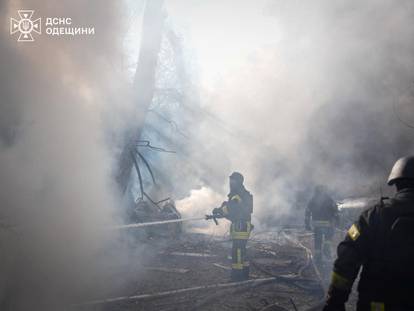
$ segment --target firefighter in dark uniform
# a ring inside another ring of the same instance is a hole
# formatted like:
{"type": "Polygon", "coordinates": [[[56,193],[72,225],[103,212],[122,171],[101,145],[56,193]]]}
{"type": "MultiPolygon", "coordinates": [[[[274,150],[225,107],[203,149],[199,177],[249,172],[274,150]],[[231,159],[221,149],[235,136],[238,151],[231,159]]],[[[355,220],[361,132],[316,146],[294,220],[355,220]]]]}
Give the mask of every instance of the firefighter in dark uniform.
{"type": "Polygon", "coordinates": [[[244,180],[243,175],[237,172],[233,172],[229,178],[230,180],[230,192],[228,195],[228,200],[223,203],[220,208],[215,208],[213,211],[213,215],[219,215],[226,218],[231,221],[231,226],[230,233],[232,241],[232,264],[231,277],[232,281],[240,281],[248,279],[249,275],[249,263],[246,252],[246,245],[249,238],[252,227],[251,222],[251,216],[253,209],[253,197],[245,188],[243,184],[244,180]]]}
{"type": "Polygon", "coordinates": [[[334,264],[332,278],[324,311],[345,310],[344,305],[351,291],[351,287],[359,272],[361,265],[362,269],[358,286],[359,297],[358,295],[357,311],[399,311],[414,310],[414,156],[400,158],[395,164],[388,179],[388,184],[396,186],[397,192],[392,199],[382,198],[379,203],[363,212],[357,221],[350,228],[345,239],[338,245],[338,257],[334,264]]]}
{"type": "Polygon", "coordinates": [[[319,185],[315,187],[314,193],[305,210],[305,225],[307,230],[311,230],[313,227],[314,235],[314,242],[315,260],[320,263],[323,257],[323,256],[329,259],[331,258],[331,250],[332,246],[331,242],[335,232],[335,226],[338,221],[338,208],[335,202],[327,193],[323,186],[319,185]]]}

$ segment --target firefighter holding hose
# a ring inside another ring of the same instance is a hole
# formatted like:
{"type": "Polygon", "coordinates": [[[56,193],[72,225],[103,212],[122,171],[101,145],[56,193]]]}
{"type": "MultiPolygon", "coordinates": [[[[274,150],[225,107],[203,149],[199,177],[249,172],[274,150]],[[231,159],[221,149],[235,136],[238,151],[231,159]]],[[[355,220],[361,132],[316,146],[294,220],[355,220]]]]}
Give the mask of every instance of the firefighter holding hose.
{"type": "Polygon", "coordinates": [[[322,185],[316,186],[312,197],[307,206],[305,213],[305,225],[307,230],[313,229],[314,233],[314,242],[315,258],[316,262],[320,263],[322,262],[322,258],[331,259],[332,255],[331,253],[332,243],[331,244],[335,231],[335,226],[338,222],[338,208],[335,202],[328,194],[326,190],[322,185]]]}
{"type": "Polygon", "coordinates": [[[253,197],[244,187],[244,176],[236,171],[230,175],[229,180],[230,192],[228,195],[228,200],[222,203],[221,207],[213,209],[213,216],[207,216],[207,219],[223,217],[231,221],[230,235],[232,240],[232,260],[231,281],[238,281],[247,280],[249,277],[249,263],[246,252],[246,245],[252,229],[251,216],[253,209],[253,197]]]}

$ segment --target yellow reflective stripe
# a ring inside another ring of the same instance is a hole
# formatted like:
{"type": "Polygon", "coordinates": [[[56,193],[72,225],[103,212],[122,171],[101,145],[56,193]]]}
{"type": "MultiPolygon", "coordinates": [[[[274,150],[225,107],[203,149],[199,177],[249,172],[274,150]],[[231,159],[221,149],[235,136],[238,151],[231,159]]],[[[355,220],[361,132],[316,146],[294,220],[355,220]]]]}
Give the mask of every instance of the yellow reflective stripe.
{"type": "Polygon", "coordinates": [[[246,222],[246,230],[241,231],[237,231],[235,228],[235,224],[233,223],[232,223],[230,228],[231,232],[245,232],[250,233],[251,231],[251,226],[252,226],[250,222],[246,222]]]}
{"type": "Polygon", "coordinates": [[[354,224],[353,224],[348,231],[348,234],[350,238],[354,241],[356,241],[360,235],[360,233],[356,225],[354,224]]]}
{"type": "Polygon", "coordinates": [[[247,240],[249,237],[249,233],[247,232],[232,232],[231,235],[232,239],[236,239],[247,240]]]}
{"type": "Polygon", "coordinates": [[[352,283],[346,278],[335,272],[333,272],[331,282],[334,287],[341,289],[348,289],[352,287],[352,283]]]}
{"type": "Polygon", "coordinates": [[[237,248],[236,253],[236,263],[232,263],[232,269],[236,269],[240,270],[243,269],[243,265],[241,255],[241,249],[239,248],[237,248]]]}
{"type": "Polygon", "coordinates": [[[371,311],[385,311],[385,307],[384,303],[380,302],[371,302],[370,307],[371,305],[371,311]]]}
{"type": "Polygon", "coordinates": [[[240,264],[242,263],[241,256],[241,250],[239,247],[237,250],[237,263],[240,264]]]}
{"type": "Polygon", "coordinates": [[[243,264],[239,263],[232,264],[232,269],[242,270],[243,268],[243,264]]]}
{"type": "Polygon", "coordinates": [[[246,240],[249,239],[250,234],[251,230],[251,224],[250,222],[246,222],[246,231],[236,231],[235,228],[236,227],[234,223],[231,224],[230,232],[232,239],[242,240],[246,240]]]}
{"type": "Polygon", "coordinates": [[[236,200],[234,201],[241,202],[242,201],[240,196],[238,195],[233,195],[235,196],[231,197],[231,200],[236,200]]]}

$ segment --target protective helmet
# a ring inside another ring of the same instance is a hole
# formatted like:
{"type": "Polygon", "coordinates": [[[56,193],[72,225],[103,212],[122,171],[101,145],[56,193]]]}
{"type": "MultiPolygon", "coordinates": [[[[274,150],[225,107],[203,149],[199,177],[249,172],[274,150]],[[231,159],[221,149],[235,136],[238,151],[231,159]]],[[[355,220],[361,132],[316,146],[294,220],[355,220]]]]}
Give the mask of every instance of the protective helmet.
{"type": "Polygon", "coordinates": [[[234,180],[240,183],[241,184],[243,184],[244,180],[244,178],[242,174],[238,172],[233,172],[229,177],[229,178],[234,180]]]}
{"type": "Polygon", "coordinates": [[[414,181],[414,156],[406,156],[408,157],[403,157],[397,160],[392,169],[388,179],[388,185],[394,185],[397,180],[402,179],[413,179],[414,181]]]}

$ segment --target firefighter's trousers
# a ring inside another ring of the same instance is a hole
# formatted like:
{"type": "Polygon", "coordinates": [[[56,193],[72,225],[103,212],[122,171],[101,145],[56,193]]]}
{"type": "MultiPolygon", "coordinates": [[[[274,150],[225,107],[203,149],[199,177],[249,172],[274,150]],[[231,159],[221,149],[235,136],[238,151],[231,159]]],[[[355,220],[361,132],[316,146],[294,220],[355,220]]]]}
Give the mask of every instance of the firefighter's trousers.
{"type": "Polygon", "coordinates": [[[332,241],[334,234],[334,227],[330,221],[314,221],[313,223],[314,239],[315,259],[318,261],[322,260],[323,257],[329,259],[332,257],[332,241]]]}
{"type": "Polygon", "coordinates": [[[232,281],[239,281],[248,279],[250,267],[246,251],[246,245],[250,235],[251,229],[251,225],[250,221],[245,221],[241,220],[232,222],[231,226],[230,233],[232,240],[232,266],[231,277],[232,281]]]}

